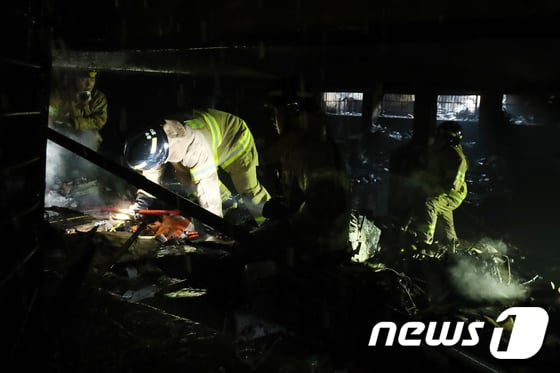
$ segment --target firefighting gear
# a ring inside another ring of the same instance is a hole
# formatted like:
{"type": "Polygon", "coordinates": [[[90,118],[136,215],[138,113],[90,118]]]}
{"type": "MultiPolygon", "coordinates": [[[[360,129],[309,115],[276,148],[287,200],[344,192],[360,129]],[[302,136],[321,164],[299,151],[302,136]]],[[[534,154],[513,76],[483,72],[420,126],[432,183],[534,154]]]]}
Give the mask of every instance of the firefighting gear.
{"type": "Polygon", "coordinates": [[[73,89],[54,89],[51,93],[49,108],[49,125],[56,126],[66,135],[72,138],[83,139],[84,135],[92,138],[91,142],[85,145],[95,150],[99,149],[102,139],[100,132],[102,128],[106,125],[108,117],[108,102],[104,93],[96,89],[89,91],[88,99],[84,101],[78,98],[78,93],[73,89]]]}
{"type": "MultiPolygon", "coordinates": [[[[86,84],[82,84],[78,87],[76,81],[72,81],[68,84],[54,85],[50,93],[50,100],[48,110],[48,126],[52,129],[81,144],[95,151],[99,150],[103,140],[101,132],[107,122],[108,115],[107,110],[107,99],[104,93],[94,88],[95,82],[94,78],[86,84]],[[79,97],[82,91],[89,91],[84,100],[79,97]]],[[[56,154],[63,154],[56,170],[56,179],[47,174],[47,183],[49,188],[57,189],[57,180],[66,183],[75,183],[83,178],[92,179],[103,177],[102,173],[91,167],[91,163],[79,155],[71,152],[56,144],[50,143],[47,151],[49,155],[56,154]]]]}
{"type": "Polygon", "coordinates": [[[451,146],[458,146],[463,138],[462,130],[462,126],[458,123],[453,121],[447,121],[442,123],[438,126],[436,135],[441,137],[447,139],[447,140],[451,146]]]}
{"type": "MultiPolygon", "coordinates": [[[[264,160],[272,164],[279,162],[281,169],[280,181],[282,193],[288,205],[281,209],[283,213],[287,211],[288,215],[280,218],[283,223],[277,225],[282,228],[282,232],[274,232],[274,229],[268,229],[259,236],[264,240],[282,242],[289,240],[288,244],[307,252],[314,252],[320,256],[337,252],[350,252],[349,240],[350,200],[349,178],[337,152],[336,145],[327,138],[324,131],[319,129],[324,128],[324,119],[317,111],[307,112],[290,126],[282,126],[289,130],[281,134],[279,139],[264,156],[264,160]],[[284,232],[291,232],[288,237],[284,232]]],[[[279,208],[270,208],[272,212],[278,212],[279,208]]]]}
{"type": "Polygon", "coordinates": [[[442,232],[445,234],[444,242],[454,248],[458,244],[459,240],[455,229],[453,211],[460,206],[464,198],[455,199],[448,194],[443,194],[426,200],[425,205],[424,214],[419,216],[417,224],[420,235],[420,239],[424,242],[429,244],[433,243],[437,224],[441,225],[442,232]]]}
{"type": "Polygon", "coordinates": [[[97,70],[93,69],[85,69],[87,70],[83,70],[77,74],[77,77],[80,78],[96,78],[98,74],[97,70]]]}
{"type": "Polygon", "coordinates": [[[461,136],[460,131],[457,131],[458,126],[451,122],[446,122],[439,126],[445,128],[437,130],[434,143],[428,147],[425,160],[425,169],[420,172],[424,185],[425,199],[415,220],[416,229],[421,241],[427,244],[433,244],[437,228],[441,228],[443,235],[443,244],[455,248],[458,242],[458,237],[455,229],[453,212],[460,206],[467,196],[467,184],[465,179],[468,168],[468,161],[460,144],[453,145],[461,136]]]}
{"type": "MultiPolygon", "coordinates": [[[[164,172],[165,163],[169,163],[174,166],[176,172],[188,173],[188,178],[181,178],[181,183],[186,179],[191,180],[194,185],[193,189],[200,206],[223,218],[222,199],[226,194],[218,176],[218,166],[228,173],[236,190],[252,215],[258,223],[262,223],[262,205],[271,198],[269,193],[258,180],[256,169],[259,163],[257,149],[252,135],[244,120],[234,115],[213,109],[205,111],[194,111],[194,117],[181,123],[177,120],[165,120],[162,128],[167,137],[168,145],[168,155],[165,162],[149,169],[141,170],[143,175],[153,182],[160,183],[164,172]]],[[[139,189],[138,194],[142,194],[147,198],[153,200],[153,196],[139,189]]]]}
{"type": "Polygon", "coordinates": [[[162,219],[148,225],[147,228],[148,233],[154,236],[163,236],[167,240],[174,238],[198,238],[198,232],[195,231],[193,225],[189,219],[179,215],[163,215],[162,219]]]}
{"type": "Polygon", "coordinates": [[[420,186],[423,182],[421,178],[417,178],[417,172],[421,165],[426,144],[413,137],[409,142],[394,151],[391,156],[389,166],[390,171],[389,182],[389,191],[388,208],[397,225],[402,229],[403,233],[409,232],[407,228],[410,222],[411,215],[414,213],[413,209],[419,200],[423,200],[424,194],[420,186]]]}
{"type": "Polygon", "coordinates": [[[169,143],[166,134],[161,126],[153,126],[127,139],[124,150],[124,158],[130,168],[137,170],[148,170],[165,163],[169,154],[169,143]]]}

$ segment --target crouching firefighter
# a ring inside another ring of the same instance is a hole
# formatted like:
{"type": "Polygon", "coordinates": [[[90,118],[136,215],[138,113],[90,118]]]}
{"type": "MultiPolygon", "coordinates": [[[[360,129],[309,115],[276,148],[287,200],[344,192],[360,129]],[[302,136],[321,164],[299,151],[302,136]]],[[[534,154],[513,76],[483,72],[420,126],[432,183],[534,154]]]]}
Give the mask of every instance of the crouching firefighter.
{"type": "MultiPolygon", "coordinates": [[[[124,159],[131,168],[139,171],[148,179],[161,185],[165,165],[169,164],[173,166],[177,178],[187,190],[192,190],[197,199],[199,205],[219,217],[223,217],[222,200],[232,194],[219,179],[218,167],[228,173],[235,188],[258,225],[263,222],[262,210],[264,203],[270,199],[269,193],[257,178],[258,154],[252,134],[243,119],[228,113],[213,109],[197,111],[184,115],[185,120],[163,119],[160,124],[145,128],[127,138],[124,149],[124,159]]],[[[156,198],[143,190],[138,188],[136,199],[129,209],[134,210],[149,208],[156,198]]]]}

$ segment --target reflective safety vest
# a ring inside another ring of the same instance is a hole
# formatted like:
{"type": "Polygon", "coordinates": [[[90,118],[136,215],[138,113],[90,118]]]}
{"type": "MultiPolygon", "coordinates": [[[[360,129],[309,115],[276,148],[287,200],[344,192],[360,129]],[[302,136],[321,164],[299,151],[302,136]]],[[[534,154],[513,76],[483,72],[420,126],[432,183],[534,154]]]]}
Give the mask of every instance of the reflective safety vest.
{"type": "Polygon", "coordinates": [[[461,147],[456,147],[455,149],[461,160],[461,163],[459,167],[453,183],[453,186],[449,193],[450,198],[451,198],[457,202],[461,202],[466,198],[467,194],[467,188],[466,175],[468,168],[468,161],[465,156],[463,152],[461,147]]]}
{"type": "MultiPolygon", "coordinates": [[[[234,131],[229,130],[227,136],[224,136],[225,128],[226,123],[219,123],[215,116],[208,112],[196,111],[197,117],[193,119],[185,121],[184,124],[196,130],[200,130],[207,131],[207,137],[211,146],[214,158],[214,162],[210,162],[200,165],[190,171],[195,181],[205,177],[210,173],[215,172],[216,166],[226,167],[230,165],[244,154],[251,146],[254,142],[253,137],[245,122],[241,119],[236,117],[234,131]]],[[[226,116],[231,116],[231,114],[215,111],[226,116]]]]}

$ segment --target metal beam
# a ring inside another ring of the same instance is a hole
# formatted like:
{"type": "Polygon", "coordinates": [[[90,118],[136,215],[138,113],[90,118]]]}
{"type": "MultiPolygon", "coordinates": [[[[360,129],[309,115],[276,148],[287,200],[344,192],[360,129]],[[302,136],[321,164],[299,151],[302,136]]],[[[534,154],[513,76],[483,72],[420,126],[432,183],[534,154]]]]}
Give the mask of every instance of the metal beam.
{"type": "Polygon", "coordinates": [[[147,179],[139,173],[112,160],[48,127],[47,135],[48,139],[84,158],[102,168],[112,173],[133,185],[144,190],[158,198],[166,202],[175,206],[185,214],[191,216],[244,245],[251,245],[254,239],[250,233],[244,229],[235,225],[212,213],[182,196],[167,189],[147,179]]]}

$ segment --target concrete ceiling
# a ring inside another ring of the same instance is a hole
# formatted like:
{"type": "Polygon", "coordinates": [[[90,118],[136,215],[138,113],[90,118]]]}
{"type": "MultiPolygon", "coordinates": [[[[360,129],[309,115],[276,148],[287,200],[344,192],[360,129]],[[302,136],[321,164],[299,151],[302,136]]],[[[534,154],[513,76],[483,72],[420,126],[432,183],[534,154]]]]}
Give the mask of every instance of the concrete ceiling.
{"type": "Polygon", "coordinates": [[[376,1],[293,0],[289,1],[246,0],[240,1],[183,1],[177,0],[155,1],[97,0],[92,7],[84,10],[79,2],[65,0],[56,2],[53,10],[54,64],[63,66],[80,55],[90,57],[95,54],[96,63],[109,70],[128,69],[137,71],[201,75],[215,73],[231,76],[276,77],[302,75],[316,84],[326,86],[367,86],[380,81],[400,89],[415,89],[426,84],[442,89],[481,90],[500,86],[510,90],[549,89],[560,86],[559,61],[560,31],[556,24],[560,10],[560,1],[487,1],[477,0],[466,3],[435,0],[421,2],[409,0],[380,2],[376,1]]]}

